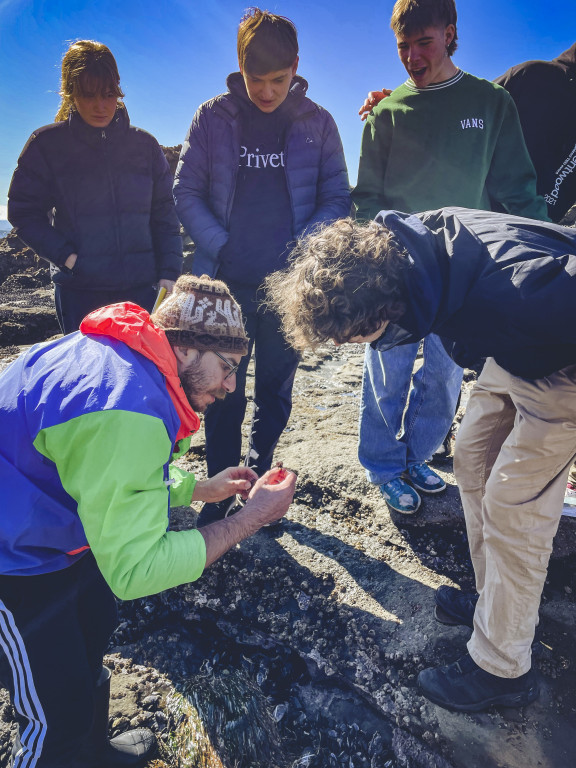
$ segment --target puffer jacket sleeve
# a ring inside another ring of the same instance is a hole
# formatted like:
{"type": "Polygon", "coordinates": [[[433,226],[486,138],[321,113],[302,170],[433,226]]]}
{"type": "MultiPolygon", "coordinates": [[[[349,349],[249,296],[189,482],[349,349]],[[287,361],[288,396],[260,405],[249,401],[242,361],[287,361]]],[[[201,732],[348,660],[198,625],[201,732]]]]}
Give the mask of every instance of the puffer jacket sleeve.
{"type": "Polygon", "coordinates": [[[215,119],[208,105],[202,105],[195,114],[182,149],[176,173],[173,192],[178,216],[184,228],[197,247],[201,248],[209,263],[214,262],[210,276],[215,276],[218,266],[218,254],[228,239],[227,231],[214,214],[208,203],[210,192],[210,168],[212,152],[209,139],[210,121],[215,119]]]}
{"type": "Polygon", "coordinates": [[[76,246],[50,225],[49,215],[55,205],[53,174],[43,150],[44,136],[34,133],[28,140],[19,158],[16,170],[14,172],[8,194],[8,219],[15,228],[19,237],[41,257],[62,268],[69,255],[77,250],[76,246]]]}
{"type": "Polygon", "coordinates": [[[172,177],[168,163],[159,144],[155,142],[153,162],[153,188],[150,217],[150,228],[157,266],[158,279],[176,280],[180,276],[182,268],[182,239],[180,235],[180,228],[172,194],[172,177]]]}
{"type": "Polygon", "coordinates": [[[321,161],[317,189],[317,205],[314,213],[297,236],[303,236],[312,229],[315,225],[332,222],[340,218],[350,215],[351,205],[350,187],[342,142],[335,121],[328,111],[320,108],[320,114],[323,121],[321,161]]]}

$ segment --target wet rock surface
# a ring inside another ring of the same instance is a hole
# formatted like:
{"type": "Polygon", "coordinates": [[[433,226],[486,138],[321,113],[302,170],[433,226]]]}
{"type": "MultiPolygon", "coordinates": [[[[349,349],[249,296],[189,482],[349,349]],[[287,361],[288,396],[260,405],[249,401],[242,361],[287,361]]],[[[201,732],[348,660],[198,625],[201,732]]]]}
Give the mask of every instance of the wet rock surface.
{"type": "MultiPolygon", "coordinates": [[[[233,549],[196,582],[151,597],[120,604],[120,622],[104,662],[113,670],[110,735],[142,724],[158,733],[161,749],[149,768],[182,768],[187,765],[385,768],[557,768],[572,765],[576,728],[574,598],[576,592],[575,519],[561,519],[541,609],[537,666],[541,687],[540,700],[523,710],[496,710],[476,715],[452,714],[426,701],[418,692],[415,679],[422,668],[455,660],[465,652],[470,630],[438,624],[433,617],[433,591],[442,583],[470,588],[473,583],[461,507],[450,458],[434,466],[448,484],[446,493],[426,497],[418,514],[410,517],[390,512],[377,489],[366,481],[356,457],[357,418],[362,367],[361,348],[325,348],[319,356],[305,356],[296,377],[293,415],[277,449],[277,458],[300,474],[295,500],[286,518],[233,549]],[[192,740],[203,747],[192,759],[192,740]]],[[[5,365],[24,345],[58,333],[46,270],[11,239],[0,243],[0,354],[5,365]],[[8,245],[16,265],[2,272],[8,245]]],[[[0,691],[0,767],[7,764],[13,715],[5,689],[0,691]]],[[[204,437],[201,429],[181,465],[204,476],[204,437]]],[[[193,526],[201,505],[174,510],[170,524],[175,530],[193,526]]]]}

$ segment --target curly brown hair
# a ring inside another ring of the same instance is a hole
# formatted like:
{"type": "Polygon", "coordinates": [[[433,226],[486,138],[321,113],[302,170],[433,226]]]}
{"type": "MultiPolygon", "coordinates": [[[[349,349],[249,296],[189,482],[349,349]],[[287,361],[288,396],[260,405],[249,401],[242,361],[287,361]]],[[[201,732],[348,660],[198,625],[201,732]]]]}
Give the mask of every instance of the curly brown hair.
{"type": "Polygon", "coordinates": [[[298,241],[287,268],[269,275],[265,281],[267,305],[280,316],[286,337],[296,349],[314,348],[329,340],[344,343],[356,336],[366,336],[375,332],[387,320],[395,323],[403,314],[406,306],[403,296],[402,270],[408,263],[408,255],[386,227],[373,221],[361,223],[349,217],[324,226],[298,241]]]}

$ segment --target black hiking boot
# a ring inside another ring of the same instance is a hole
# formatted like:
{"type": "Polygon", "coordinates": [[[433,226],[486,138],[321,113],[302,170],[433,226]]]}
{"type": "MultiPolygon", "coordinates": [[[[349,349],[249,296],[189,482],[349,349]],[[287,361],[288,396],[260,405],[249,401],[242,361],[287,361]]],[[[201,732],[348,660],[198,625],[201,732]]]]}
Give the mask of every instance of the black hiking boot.
{"type": "Polygon", "coordinates": [[[435,618],[441,623],[453,626],[465,626],[473,629],[473,619],[476,606],[479,596],[477,592],[464,592],[454,587],[443,585],[436,590],[434,597],[436,605],[435,608],[435,618]]]}
{"type": "Polygon", "coordinates": [[[500,706],[516,708],[525,706],[535,700],[539,693],[539,687],[533,669],[518,678],[505,678],[490,674],[478,666],[468,653],[458,661],[442,667],[423,670],[418,677],[418,684],[423,695],[435,704],[452,711],[476,712],[485,710],[493,706],[500,706]]]}

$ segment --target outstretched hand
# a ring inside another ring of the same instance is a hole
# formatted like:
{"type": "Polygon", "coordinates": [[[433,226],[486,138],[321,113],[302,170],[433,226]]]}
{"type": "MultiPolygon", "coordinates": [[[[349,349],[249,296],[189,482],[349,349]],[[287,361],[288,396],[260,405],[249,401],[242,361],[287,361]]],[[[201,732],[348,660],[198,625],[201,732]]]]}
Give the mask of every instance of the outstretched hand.
{"type": "MultiPolygon", "coordinates": [[[[248,494],[246,505],[236,514],[198,529],[205,541],[206,551],[206,566],[210,565],[232,547],[247,537],[252,535],[264,525],[277,521],[285,514],[289,507],[295,491],[296,477],[295,473],[276,466],[258,479],[248,494]]],[[[207,481],[201,481],[201,489],[221,476],[231,472],[239,471],[242,473],[249,472],[251,476],[256,474],[244,467],[228,469],[207,481]]],[[[231,482],[248,482],[248,475],[243,475],[235,479],[229,478],[231,482]]],[[[230,495],[229,489],[225,494],[230,495]]]]}
{"type": "Polygon", "coordinates": [[[259,527],[278,520],[286,513],[293,499],[297,477],[295,473],[280,467],[275,467],[264,474],[256,483],[250,492],[247,503],[242,511],[253,523],[259,527]]]}
{"type": "Polygon", "coordinates": [[[392,93],[392,90],[384,88],[379,91],[370,91],[358,113],[360,116],[362,121],[366,120],[367,116],[378,103],[392,93]]]}
{"type": "Polygon", "coordinates": [[[196,482],[192,499],[207,502],[217,502],[238,494],[244,499],[248,498],[250,490],[254,484],[258,480],[258,476],[254,470],[244,466],[228,468],[210,478],[196,482]]]}

